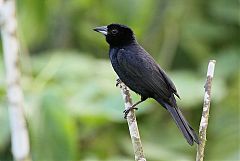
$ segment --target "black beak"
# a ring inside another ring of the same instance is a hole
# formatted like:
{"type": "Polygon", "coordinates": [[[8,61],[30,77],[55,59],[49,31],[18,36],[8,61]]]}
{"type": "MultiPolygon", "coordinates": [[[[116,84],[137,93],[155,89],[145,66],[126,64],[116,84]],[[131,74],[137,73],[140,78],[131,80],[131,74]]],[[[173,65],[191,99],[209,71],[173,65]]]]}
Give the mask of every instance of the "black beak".
{"type": "Polygon", "coordinates": [[[106,36],[107,34],[107,26],[100,26],[102,27],[97,27],[93,29],[94,31],[99,32],[106,36]]]}

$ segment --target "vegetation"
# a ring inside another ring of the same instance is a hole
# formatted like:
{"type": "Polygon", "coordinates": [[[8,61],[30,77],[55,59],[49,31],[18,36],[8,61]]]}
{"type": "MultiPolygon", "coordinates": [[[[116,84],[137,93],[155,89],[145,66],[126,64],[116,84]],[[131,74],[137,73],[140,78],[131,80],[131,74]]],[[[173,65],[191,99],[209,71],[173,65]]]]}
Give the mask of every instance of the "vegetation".
{"type": "MultiPolygon", "coordinates": [[[[185,115],[194,128],[198,130],[202,109],[205,78],[208,60],[213,59],[217,60],[213,84],[213,88],[205,157],[205,161],[236,161],[240,159],[239,152],[239,98],[240,70],[239,2],[226,0],[185,0],[181,1],[173,0],[124,0],[120,1],[110,0],[95,1],[91,0],[22,0],[17,2],[18,8],[19,36],[21,44],[21,54],[22,86],[24,91],[26,104],[25,110],[31,141],[31,153],[34,161],[73,161],[77,160],[86,161],[127,161],[133,160],[132,147],[127,125],[122,113],[124,106],[120,92],[115,86],[117,76],[113,71],[108,58],[108,47],[103,38],[91,30],[95,27],[115,22],[125,24],[133,28],[139,41],[169,74],[174,81],[181,97],[178,103],[183,110],[185,115]]],[[[146,158],[152,161],[190,161],[195,159],[196,151],[196,146],[190,147],[185,141],[167,112],[158,104],[152,100],[148,100],[141,105],[137,113],[138,124],[146,158]]],[[[1,53],[0,66],[0,160],[12,160],[7,105],[6,87],[3,60],[3,54],[1,53]]],[[[135,101],[139,100],[139,96],[132,94],[135,101]]]]}

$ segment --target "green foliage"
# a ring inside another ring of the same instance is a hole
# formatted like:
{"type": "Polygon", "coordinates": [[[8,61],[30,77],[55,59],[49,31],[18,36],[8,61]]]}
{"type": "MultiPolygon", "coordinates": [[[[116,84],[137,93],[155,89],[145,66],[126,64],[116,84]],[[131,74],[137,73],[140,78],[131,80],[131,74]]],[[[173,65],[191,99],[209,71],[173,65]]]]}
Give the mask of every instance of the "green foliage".
{"type": "MultiPolygon", "coordinates": [[[[205,159],[207,161],[224,160],[235,161],[240,159],[239,152],[239,101],[240,55],[239,18],[238,13],[239,7],[236,1],[221,0],[199,1],[190,0],[178,1],[137,0],[129,1],[102,0],[98,1],[88,0],[44,0],[40,1],[22,0],[18,2],[19,38],[22,46],[21,52],[22,85],[24,92],[26,105],[25,109],[27,121],[30,133],[32,158],[36,161],[74,160],[93,161],[133,160],[132,147],[126,122],[123,118],[123,103],[119,89],[115,87],[116,75],[112,69],[107,55],[108,49],[103,37],[91,30],[95,27],[115,22],[127,24],[133,28],[139,41],[156,59],[171,77],[176,85],[181,98],[178,103],[189,121],[197,131],[201,115],[207,65],[209,59],[217,59],[215,76],[213,80],[213,90],[205,159]]],[[[166,111],[158,104],[150,99],[140,105],[137,113],[138,123],[145,152],[148,160],[155,161],[187,161],[194,160],[196,146],[189,147],[166,111]]],[[[10,145],[10,135],[7,106],[7,98],[3,59],[1,56],[0,67],[0,160],[11,160],[10,145]]],[[[132,93],[134,102],[139,100],[139,96],[132,93]]]]}

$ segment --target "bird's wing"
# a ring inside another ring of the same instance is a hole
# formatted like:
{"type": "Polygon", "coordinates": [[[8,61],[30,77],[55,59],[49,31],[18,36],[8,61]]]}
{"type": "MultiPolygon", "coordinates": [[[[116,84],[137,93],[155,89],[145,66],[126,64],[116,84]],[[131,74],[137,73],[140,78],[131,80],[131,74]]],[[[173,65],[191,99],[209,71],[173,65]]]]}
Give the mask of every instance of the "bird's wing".
{"type": "Polygon", "coordinates": [[[153,59],[148,53],[141,53],[147,51],[142,50],[135,53],[122,49],[120,49],[117,57],[119,65],[123,68],[126,73],[127,74],[138,79],[141,83],[141,85],[152,91],[160,97],[167,100],[172,96],[172,93],[176,93],[177,97],[178,96],[174,85],[164,72],[153,59]]]}
{"type": "Polygon", "coordinates": [[[168,86],[169,86],[171,91],[180,99],[180,97],[178,93],[177,94],[177,90],[174,84],[171,80],[167,75],[164,70],[163,70],[159,67],[160,72],[163,76],[165,80],[166,83],[167,81],[168,86]]]}

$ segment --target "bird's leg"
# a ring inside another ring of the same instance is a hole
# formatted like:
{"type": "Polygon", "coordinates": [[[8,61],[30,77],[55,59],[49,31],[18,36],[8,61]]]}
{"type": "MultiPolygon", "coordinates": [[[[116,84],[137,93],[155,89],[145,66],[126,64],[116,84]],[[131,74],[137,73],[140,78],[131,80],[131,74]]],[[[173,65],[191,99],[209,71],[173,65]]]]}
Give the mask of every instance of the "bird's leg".
{"type": "Polygon", "coordinates": [[[129,112],[134,109],[137,110],[139,109],[135,107],[137,106],[137,105],[141,103],[147,99],[146,97],[141,96],[141,100],[137,102],[130,107],[123,111],[124,115],[125,120],[126,119],[129,112]]]}

